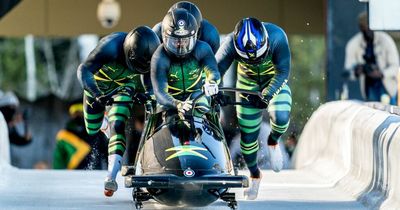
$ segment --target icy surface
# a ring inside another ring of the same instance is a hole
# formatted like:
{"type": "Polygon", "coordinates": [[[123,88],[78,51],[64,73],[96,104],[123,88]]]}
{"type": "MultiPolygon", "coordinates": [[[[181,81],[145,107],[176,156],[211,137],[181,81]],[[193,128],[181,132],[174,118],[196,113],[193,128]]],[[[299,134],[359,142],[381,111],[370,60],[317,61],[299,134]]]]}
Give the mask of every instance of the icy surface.
{"type": "MultiPolygon", "coordinates": [[[[60,209],[91,209],[100,210],[105,209],[132,210],[134,208],[131,196],[131,189],[124,188],[123,183],[123,179],[119,176],[119,190],[110,199],[103,196],[103,182],[106,172],[102,171],[56,171],[46,170],[44,171],[11,169],[0,172],[0,209],[12,210],[17,209],[23,210],[30,209],[44,210],[49,209],[53,210],[60,209]]],[[[263,180],[260,191],[259,198],[254,201],[249,201],[243,200],[243,189],[236,189],[232,192],[236,192],[240,210],[270,209],[279,210],[289,209],[328,210],[366,209],[353,198],[350,196],[333,188],[332,184],[313,174],[303,171],[295,171],[290,170],[277,173],[270,171],[263,171],[263,180]]],[[[158,204],[154,201],[144,202],[144,209],[178,209],[175,207],[169,207],[158,204]]],[[[207,207],[189,209],[229,209],[223,201],[218,201],[207,207]]],[[[243,175],[247,172],[241,172],[243,175]]]]}

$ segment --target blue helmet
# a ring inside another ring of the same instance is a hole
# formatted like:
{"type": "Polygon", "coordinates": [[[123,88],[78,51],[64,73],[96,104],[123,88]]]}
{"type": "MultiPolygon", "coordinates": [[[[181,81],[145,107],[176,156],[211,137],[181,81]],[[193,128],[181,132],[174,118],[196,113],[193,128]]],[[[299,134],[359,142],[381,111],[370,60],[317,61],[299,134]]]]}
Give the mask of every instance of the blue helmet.
{"type": "Polygon", "coordinates": [[[242,60],[247,63],[257,63],[261,62],[267,53],[269,47],[268,34],[263,24],[259,20],[249,17],[251,18],[246,18],[241,20],[236,24],[234,32],[234,46],[236,51],[242,60]]]}

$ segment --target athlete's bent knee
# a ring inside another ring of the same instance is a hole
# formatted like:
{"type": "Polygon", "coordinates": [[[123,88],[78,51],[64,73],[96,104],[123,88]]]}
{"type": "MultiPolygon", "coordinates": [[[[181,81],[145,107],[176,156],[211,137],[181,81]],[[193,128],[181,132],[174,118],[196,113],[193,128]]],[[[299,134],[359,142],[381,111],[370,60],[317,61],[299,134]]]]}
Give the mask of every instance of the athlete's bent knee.
{"type": "Polygon", "coordinates": [[[113,130],[117,133],[122,134],[124,134],[125,130],[125,122],[120,120],[116,120],[116,121],[111,122],[111,126],[113,130]]]}
{"type": "Polygon", "coordinates": [[[87,131],[88,135],[92,136],[96,135],[99,131],[99,129],[97,130],[93,130],[86,128],[86,133],[87,131]]]}
{"type": "Polygon", "coordinates": [[[275,124],[279,126],[283,126],[287,125],[290,119],[290,113],[288,112],[277,112],[276,115],[275,124]]]}
{"type": "Polygon", "coordinates": [[[257,132],[251,133],[249,133],[241,132],[241,140],[244,142],[249,143],[247,142],[252,142],[256,140],[257,140],[259,134],[258,130],[257,132]]]}

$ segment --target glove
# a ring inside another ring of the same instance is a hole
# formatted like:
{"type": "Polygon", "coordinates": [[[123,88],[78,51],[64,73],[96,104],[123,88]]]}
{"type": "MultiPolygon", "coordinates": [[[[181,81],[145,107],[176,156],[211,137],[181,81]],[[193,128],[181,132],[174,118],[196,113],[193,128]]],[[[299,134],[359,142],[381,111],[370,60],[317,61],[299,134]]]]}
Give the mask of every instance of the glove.
{"type": "Polygon", "coordinates": [[[133,98],[138,102],[136,103],[142,104],[146,103],[147,100],[151,99],[150,96],[146,95],[148,94],[142,93],[135,93],[134,97],[133,98]]]}
{"type": "Polygon", "coordinates": [[[266,104],[267,108],[268,107],[270,100],[265,97],[261,98],[261,101],[266,104]]]}
{"type": "Polygon", "coordinates": [[[108,97],[105,95],[101,95],[95,98],[97,102],[104,106],[106,106],[112,104],[113,100],[113,99],[108,97]]]}
{"type": "Polygon", "coordinates": [[[263,97],[261,97],[261,101],[264,102],[267,106],[269,105],[269,101],[272,99],[269,97],[268,98],[267,92],[267,88],[265,88],[261,91],[263,92],[261,93],[263,97]]]}
{"type": "Polygon", "coordinates": [[[176,106],[179,113],[185,115],[185,113],[191,110],[192,108],[192,102],[191,100],[188,100],[184,101],[177,101],[176,106]]]}
{"type": "Polygon", "coordinates": [[[214,83],[212,83],[206,82],[203,87],[203,90],[206,96],[212,96],[218,93],[218,85],[214,83]]]}
{"type": "Polygon", "coordinates": [[[354,69],[354,74],[357,79],[360,75],[362,75],[364,71],[363,68],[364,70],[364,65],[358,64],[360,65],[357,65],[354,69]]]}

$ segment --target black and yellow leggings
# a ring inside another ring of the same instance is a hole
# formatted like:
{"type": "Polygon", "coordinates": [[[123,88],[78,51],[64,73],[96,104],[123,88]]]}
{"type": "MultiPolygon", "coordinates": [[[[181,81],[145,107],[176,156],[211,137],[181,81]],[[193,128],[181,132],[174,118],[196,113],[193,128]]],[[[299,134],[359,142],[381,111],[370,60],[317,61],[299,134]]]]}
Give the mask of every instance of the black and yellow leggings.
{"type": "MultiPolygon", "coordinates": [[[[131,113],[132,105],[132,100],[130,96],[126,93],[118,93],[113,96],[114,103],[108,113],[108,119],[110,124],[111,130],[111,135],[109,141],[108,147],[108,151],[109,155],[114,154],[118,154],[122,156],[125,151],[126,147],[125,128],[126,122],[129,117],[131,113]]],[[[85,91],[84,94],[84,114],[86,129],[89,135],[94,135],[98,133],[103,121],[105,107],[97,102],[94,97],[93,98],[89,92],[85,91]]]]}
{"type": "MultiPolygon", "coordinates": [[[[240,128],[241,138],[241,151],[248,167],[251,168],[257,168],[257,152],[259,148],[258,140],[262,118],[262,113],[263,109],[257,108],[251,105],[241,105],[236,107],[238,122],[240,128]]],[[[281,136],[287,129],[289,125],[292,100],[291,95],[291,91],[288,85],[285,85],[280,92],[280,93],[272,98],[267,109],[270,117],[271,132],[268,140],[268,144],[276,144],[281,136]]],[[[253,102],[250,100],[260,100],[256,97],[252,97],[248,95],[243,95],[239,94],[239,101],[253,102]]],[[[257,86],[248,86],[238,82],[236,86],[238,88],[259,91],[257,86]]]]}

